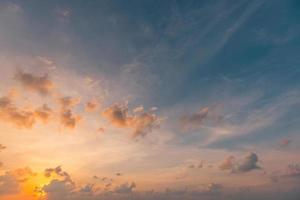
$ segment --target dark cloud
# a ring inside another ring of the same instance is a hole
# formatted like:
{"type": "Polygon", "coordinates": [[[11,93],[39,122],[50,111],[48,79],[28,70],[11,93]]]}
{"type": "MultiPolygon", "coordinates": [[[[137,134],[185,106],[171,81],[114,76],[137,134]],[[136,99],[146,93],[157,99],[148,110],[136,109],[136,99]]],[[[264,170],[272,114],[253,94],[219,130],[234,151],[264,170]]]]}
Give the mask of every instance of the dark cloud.
{"type": "Polygon", "coordinates": [[[245,156],[243,160],[240,163],[239,162],[235,171],[238,172],[246,172],[257,169],[261,169],[262,168],[257,165],[258,160],[258,156],[254,153],[250,153],[246,156],[245,156]]]}
{"type": "Polygon", "coordinates": [[[68,182],[74,182],[71,179],[70,175],[65,171],[62,170],[61,166],[58,166],[54,168],[48,168],[44,170],[44,173],[45,177],[50,177],[54,175],[58,176],[59,177],[64,178],[62,179],[68,182]]]}
{"type": "Polygon", "coordinates": [[[15,79],[19,81],[24,88],[29,90],[37,92],[42,95],[47,95],[51,93],[54,88],[54,83],[49,79],[48,75],[38,76],[36,76],[32,74],[20,71],[18,71],[15,76],[15,79]]]}
{"type": "Polygon", "coordinates": [[[160,123],[160,119],[154,114],[150,112],[138,111],[140,112],[132,112],[130,113],[127,105],[124,105],[116,104],[104,110],[103,115],[105,117],[109,120],[110,123],[118,127],[124,128],[128,128],[133,130],[132,135],[134,138],[139,136],[143,136],[152,131],[153,128],[158,127],[160,123]]]}
{"type": "Polygon", "coordinates": [[[230,156],[223,161],[219,166],[220,169],[223,170],[229,170],[233,173],[242,173],[251,171],[257,169],[261,169],[261,167],[257,165],[258,161],[258,156],[254,153],[250,152],[252,153],[247,154],[244,158],[239,161],[234,158],[233,156],[230,156]]]}

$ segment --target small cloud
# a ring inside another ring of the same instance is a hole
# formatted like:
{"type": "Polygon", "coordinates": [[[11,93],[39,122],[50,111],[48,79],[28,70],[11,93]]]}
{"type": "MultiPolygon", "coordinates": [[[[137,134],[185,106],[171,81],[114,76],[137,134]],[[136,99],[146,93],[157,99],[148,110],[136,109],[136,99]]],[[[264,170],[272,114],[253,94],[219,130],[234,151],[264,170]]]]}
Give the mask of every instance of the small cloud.
{"type": "Polygon", "coordinates": [[[38,55],[37,60],[39,63],[40,64],[44,66],[50,70],[52,70],[56,69],[56,67],[55,63],[51,58],[43,56],[39,56],[38,55]]]}
{"type": "Polygon", "coordinates": [[[115,193],[120,193],[125,194],[132,193],[134,188],[136,188],[136,185],[133,181],[131,184],[127,183],[122,184],[116,187],[114,190],[115,193]]]}
{"type": "Polygon", "coordinates": [[[142,106],[143,105],[139,106],[133,109],[133,112],[136,113],[143,112],[144,111],[144,107],[142,106]]]}
{"type": "Polygon", "coordinates": [[[45,123],[47,123],[52,113],[53,113],[51,108],[49,108],[45,103],[43,106],[35,110],[35,116],[39,119],[43,121],[45,123]]]}
{"type": "Polygon", "coordinates": [[[32,128],[32,127],[35,123],[35,115],[33,111],[20,109],[15,106],[10,98],[6,96],[2,96],[4,97],[0,97],[0,119],[11,122],[11,123],[20,128],[32,128]]]}
{"type": "Polygon", "coordinates": [[[222,185],[220,184],[214,183],[210,183],[207,187],[207,191],[210,193],[219,193],[221,191],[222,187],[222,185]]]}
{"type": "Polygon", "coordinates": [[[72,129],[76,127],[77,123],[81,120],[81,117],[79,115],[75,115],[72,111],[71,108],[80,103],[80,99],[66,96],[66,97],[59,98],[58,101],[61,106],[60,116],[60,120],[61,124],[63,127],[72,129]]]}
{"type": "Polygon", "coordinates": [[[62,170],[61,166],[58,166],[54,168],[48,168],[44,170],[44,176],[46,177],[50,177],[54,175],[59,176],[57,177],[62,177],[64,180],[72,182],[71,179],[70,175],[65,171],[62,170]]]}
{"type": "Polygon", "coordinates": [[[6,150],[6,146],[5,146],[1,144],[0,145],[0,151],[4,150],[5,148],[6,150]]]}
{"type": "Polygon", "coordinates": [[[93,100],[88,101],[85,106],[85,110],[88,112],[94,112],[99,106],[99,104],[97,100],[95,99],[91,99],[93,100]]]}
{"type": "Polygon", "coordinates": [[[19,70],[16,74],[15,77],[16,80],[19,81],[24,88],[29,90],[32,91],[37,92],[42,95],[47,95],[51,93],[54,88],[54,83],[49,79],[48,75],[39,76],[35,76],[35,75],[29,73],[23,72],[19,70]]]}
{"type": "Polygon", "coordinates": [[[101,127],[97,129],[97,132],[102,133],[106,130],[105,129],[101,127]]]}
{"type": "Polygon", "coordinates": [[[219,111],[221,107],[218,105],[214,105],[212,106],[208,106],[201,109],[198,112],[190,114],[184,115],[180,118],[180,123],[183,129],[184,130],[189,131],[187,130],[192,130],[197,129],[202,127],[207,123],[214,123],[212,124],[220,123],[223,118],[219,111]]]}
{"type": "Polygon", "coordinates": [[[223,170],[230,170],[234,168],[235,164],[235,160],[234,156],[230,156],[226,158],[219,166],[220,169],[223,170]]]}
{"type": "Polygon", "coordinates": [[[130,113],[127,105],[116,104],[104,110],[103,115],[106,119],[108,119],[110,123],[118,127],[123,128],[128,128],[133,130],[132,135],[133,138],[140,136],[143,136],[152,131],[152,129],[159,126],[161,120],[154,114],[150,112],[141,111],[140,107],[139,110],[142,112],[134,112],[130,113]]]}
{"type": "Polygon", "coordinates": [[[76,97],[72,97],[66,96],[67,97],[62,97],[58,99],[58,103],[61,105],[62,109],[65,109],[73,107],[78,104],[80,103],[80,98],[76,97]]]}
{"type": "Polygon", "coordinates": [[[256,169],[260,169],[262,168],[257,165],[258,160],[258,156],[254,153],[249,153],[249,154],[245,156],[243,160],[237,165],[236,172],[248,172],[256,169]]]}
{"type": "Polygon", "coordinates": [[[239,161],[238,161],[232,156],[230,156],[223,161],[220,165],[219,168],[222,170],[229,170],[233,173],[243,173],[251,171],[257,169],[261,169],[261,167],[257,165],[258,160],[258,156],[254,153],[251,152],[242,159],[239,161]]]}
{"type": "Polygon", "coordinates": [[[300,166],[297,164],[291,164],[287,166],[286,171],[284,175],[284,176],[289,177],[300,177],[300,166]]]}
{"type": "Polygon", "coordinates": [[[60,117],[60,121],[63,126],[64,127],[72,129],[75,128],[75,127],[80,120],[82,118],[78,115],[74,115],[70,109],[67,109],[62,111],[60,117]]]}
{"type": "Polygon", "coordinates": [[[290,139],[283,139],[280,141],[279,142],[280,147],[286,147],[290,145],[291,141],[290,139]]]}
{"type": "Polygon", "coordinates": [[[116,173],[116,176],[122,176],[122,174],[120,173],[116,173]]]}

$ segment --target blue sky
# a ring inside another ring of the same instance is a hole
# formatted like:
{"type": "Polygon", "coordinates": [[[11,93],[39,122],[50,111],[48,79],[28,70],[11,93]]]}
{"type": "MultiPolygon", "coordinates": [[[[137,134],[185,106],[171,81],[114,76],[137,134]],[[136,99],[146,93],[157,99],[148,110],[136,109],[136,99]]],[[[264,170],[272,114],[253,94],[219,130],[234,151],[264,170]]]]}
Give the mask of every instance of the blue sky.
{"type": "MultiPolygon", "coordinates": [[[[241,199],[236,190],[252,188],[254,192],[248,195],[259,199],[266,195],[276,194],[276,188],[282,186],[292,199],[297,197],[297,187],[300,171],[299,167],[300,89],[300,60],[298,55],[300,51],[300,3],[296,0],[270,0],[236,1],[168,0],[139,1],[103,0],[99,1],[69,0],[38,1],[4,0],[0,2],[0,132],[0,140],[3,147],[0,181],[20,178],[19,167],[27,167],[23,174],[33,179],[26,184],[17,182],[21,192],[4,193],[10,189],[0,187],[0,198],[14,199],[18,198],[35,199],[37,194],[30,194],[30,188],[39,184],[41,198],[55,199],[74,194],[66,199],[71,200],[83,198],[81,193],[83,189],[96,199],[109,192],[110,196],[125,190],[126,195],[120,199],[133,199],[137,193],[152,190],[157,193],[156,199],[162,200],[174,195],[180,199],[180,191],[193,200],[193,194],[202,195],[204,199],[215,198],[216,190],[226,199],[232,195],[237,199],[241,199]],[[90,179],[98,174],[105,176],[106,186],[97,183],[97,178],[90,179]],[[50,190],[57,185],[69,188],[63,193],[50,190]],[[107,182],[116,172],[128,175],[118,177],[115,182],[107,182]],[[50,178],[43,176],[43,169],[50,169],[50,178]],[[203,171],[190,171],[200,164],[203,171]],[[39,174],[33,178],[27,168],[39,174]],[[104,157],[101,164],[97,161],[98,157],[104,157]],[[75,179],[65,175],[64,169],[75,179]],[[173,190],[164,193],[161,188],[173,190]],[[274,178],[283,180],[270,183],[274,178]],[[60,152],[51,160],[54,152],[60,152]]],[[[150,198],[146,192],[142,198],[150,198]]]]}

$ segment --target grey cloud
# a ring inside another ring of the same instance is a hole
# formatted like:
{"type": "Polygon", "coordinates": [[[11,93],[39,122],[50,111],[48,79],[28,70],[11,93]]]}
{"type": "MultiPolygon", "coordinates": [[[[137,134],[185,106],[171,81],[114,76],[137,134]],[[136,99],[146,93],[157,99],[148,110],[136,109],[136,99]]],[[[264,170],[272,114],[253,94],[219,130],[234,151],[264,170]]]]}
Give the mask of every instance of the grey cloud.
{"type": "Polygon", "coordinates": [[[252,153],[249,153],[243,158],[238,161],[232,156],[230,156],[223,161],[219,166],[220,169],[223,170],[229,170],[233,173],[243,173],[251,171],[257,169],[261,169],[261,167],[256,164],[259,162],[257,154],[250,152],[252,153]]]}
{"type": "Polygon", "coordinates": [[[32,74],[21,71],[18,71],[15,76],[15,79],[20,82],[22,86],[26,89],[37,92],[42,95],[47,95],[51,93],[54,88],[54,83],[49,79],[48,75],[38,76],[36,76],[32,74]]]}

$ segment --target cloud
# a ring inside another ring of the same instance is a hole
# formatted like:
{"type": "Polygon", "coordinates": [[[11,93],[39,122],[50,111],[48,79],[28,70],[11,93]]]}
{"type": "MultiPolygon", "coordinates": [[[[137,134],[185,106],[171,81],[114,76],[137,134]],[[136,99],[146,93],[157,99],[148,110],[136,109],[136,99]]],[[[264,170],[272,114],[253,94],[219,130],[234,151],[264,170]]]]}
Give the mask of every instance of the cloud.
{"type": "Polygon", "coordinates": [[[220,169],[223,170],[229,170],[234,168],[235,164],[235,160],[234,156],[230,156],[226,158],[219,166],[220,169]]]}
{"type": "Polygon", "coordinates": [[[114,192],[119,193],[125,194],[130,193],[132,193],[134,188],[136,188],[136,185],[133,181],[131,184],[127,183],[122,184],[118,186],[114,189],[114,192]]]}
{"type": "Polygon", "coordinates": [[[75,186],[73,183],[66,180],[60,180],[54,179],[48,184],[43,186],[41,190],[42,192],[46,194],[48,200],[64,200],[68,199],[72,200],[77,198],[72,198],[72,194],[75,188],[75,186]]]}
{"type": "Polygon", "coordinates": [[[43,106],[35,110],[35,116],[39,119],[43,121],[45,123],[47,123],[50,117],[53,112],[51,108],[49,108],[45,103],[43,106]]]}
{"type": "Polygon", "coordinates": [[[6,146],[5,146],[1,144],[0,145],[0,151],[4,150],[5,148],[6,150],[6,146]]]}
{"type": "Polygon", "coordinates": [[[72,111],[71,108],[80,103],[80,99],[78,98],[70,97],[66,96],[68,97],[63,97],[58,99],[58,101],[61,107],[60,116],[60,122],[63,127],[71,129],[74,129],[81,118],[79,115],[75,115],[72,111]]]}
{"type": "Polygon", "coordinates": [[[45,104],[43,106],[36,109],[26,109],[18,108],[13,102],[11,98],[7,96],[2,96],[4,97],[0,97],[0,119],[7,121],[13,124],[19,128],[25,128],[29,129],[33,127],[33,126],[36,122],[37,119],[43,121],[44,123],[48,122],[48,120],[51,114],[52,114],[52,110],[45,104]]]}
{"type": "Polygon", "coordinates": [[[257,169],[261,169],[262,168],[257,165],[258,160],[258,156],[254,153],[249,153],[249,154],[245,156],[243,160],[239,163],[237,167],[236,172],[246,172],[257,169]]]}
{"type": "Polygon", "coordinates": [[[88,101],[85,106],[85,110],[88,112],[92,112],[96,110],[98,108],[99,104],[97,100],[93,99],[89,101],[88,101]]]}
{"type": "Polygon", "coordinates": [[[300,166],[297,164],[290,164],[289,166],[288,164],[286,171],[283,176],[288,177],[300,177],[300,166]]]}
{"type": "Polygon", "coordinates": [[[23,182],[27,181],[27,179],[33,176],[36,176],[36,172],[35,174],[30,168],[26,167],[24,168],[19,168],[15,170],[10,171],[6,171],[3,175],[0,176],[0,196],[5,195],[13,195],[19,193],[21,189],[20,183],[23,182]]]}
{"type": "Polygon", "coordinates": [[[15,106],[10,98],[3,96],[5,97],[0,97],[0,118],[4,120],[12,123],[18,127],[23,128],[32,128],[35,122],[35,115],[33,111],[20,109],[15,106]]]}
{"type": "Polygon", "coordinates": [[[123,128],[128,128],[133,130],[132,135],[133,138],[140,136],[144,136],[152,131],[152,129],[159,126],[161,120],[154,114],[150,112],[141,111],[139,112],[134,112],[130,113],[127,105],[116,104],[104,110],[103,115],[110,123],[118,127],[123,128]]]}
{"type": "Polygon", "coordinates": [[[4,173],[6,174],[0,176],[0,196],[5,195],[10,195],[19,193],[20,189],[20,186],[18,181],[16,177],[9,172],[4,173]]]}
{"type": "Polygon", "coordinates": [[[81,117],[79,115],[75,115],[71,112],[73,111],[69,109],[65,110],[62,110],[60,117],[60,121],[62,126],[68,128],[73,129],[75,128],[77,123],[80,121],[81,117]]]}
{"type": "Polygon", "coordinates": [[[250,152],[252,153],[247,154],[244,158],[239,161],[238,161],[232,156],[227,157],[219,166],[220,169],[223,170],[229,170],[233,173],[242,173],[251,171],[257,169],[261,169],[261,167],[257,165],[258,160],[258,156],[254,153],[250,152]]]}
{"type": "Polygon", "coordinates": [[[15,79],[20,82],[22,86],[26,89],[37,92],[42,95],[47,95],[51,93],[54,88],[54,83],[49,79],[48,75],[38,76],[36,76],[32,74],[20,71],[18,71],[15,76],[15,79]]]}
{"type": "Polygon", "coordinates": [[[280,147],[286,147],[290,145],[291,141],[290,139],[282,139],[279,143],[280,147]]]}
{"type": "Polygon", "coordinates": [[[220,112],[220,105],[214,105],[212,106],[208,106],[201,109],[198,112],[190,114],[183,115],[180,119],[180,123],[183,129],[184,130],[189,131],[187,130],[192,130],[197,129],[202,127],[208,123],[216,124],[220,122],[222,122],[221,121],[223,117],[220,112]]]}
{"type": "Polygon", "coordinates": [[[58,166],[54,168],[48,168],[44,170],[44,176],[46,177],[50,177],[54,175],[64,178],[64,180],[67,180],[72,182],[70,176],[67,172],[62,170],[61,166],[58,166]]]}
{"type": "Polygon", "coordinates": [[[211,193],[217,193],[221,192],[222,186],[221,184],[215,183],[210,183],[207,188],[208,192],[211,193]]]}
{"type": "Polygon", "coordinates": [[[78,104],[80,103],[80,98],[76,97],[72,97],[66,96],[64,97],[62,97],[58,99],[58,102],[62,108],[63,109],[65,109],[73,107],[78,104]]]}
{"type": "Polygon", "coordinates": [[[39,57],[38,55],[37,60],[39,63],[40,64],[43,66],[47,67],[49,70],[53,70],[56,69],[56,66],[53,60],[48,57],[40,56],[39,57]]]}

